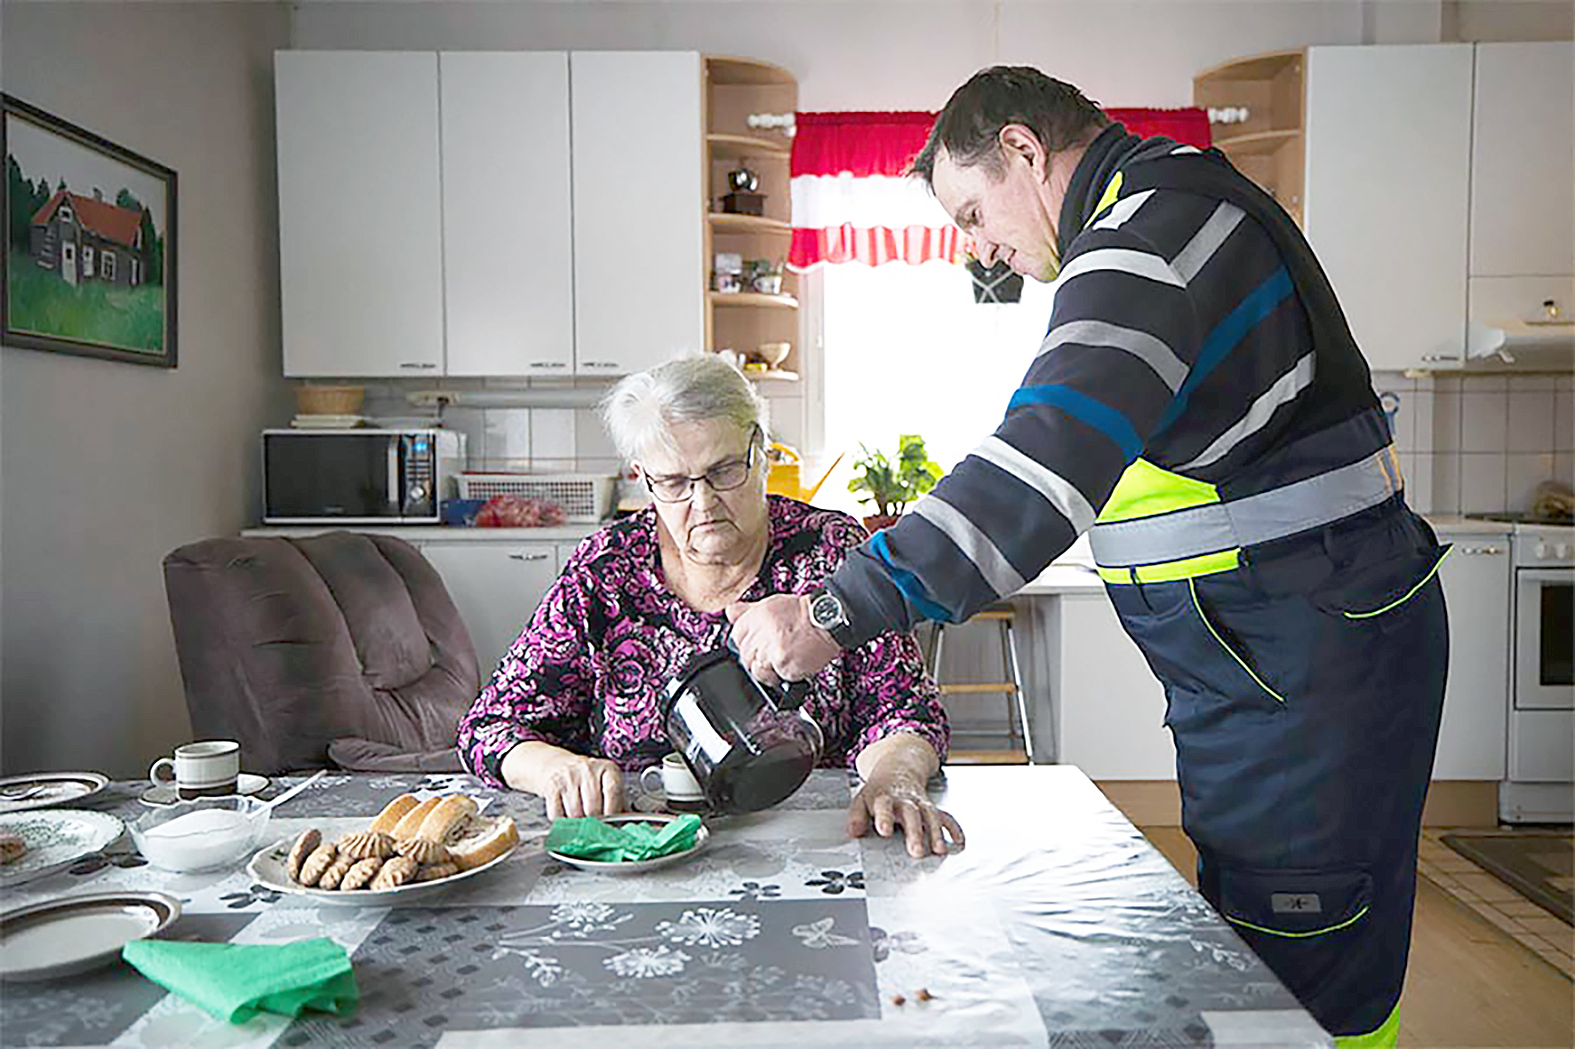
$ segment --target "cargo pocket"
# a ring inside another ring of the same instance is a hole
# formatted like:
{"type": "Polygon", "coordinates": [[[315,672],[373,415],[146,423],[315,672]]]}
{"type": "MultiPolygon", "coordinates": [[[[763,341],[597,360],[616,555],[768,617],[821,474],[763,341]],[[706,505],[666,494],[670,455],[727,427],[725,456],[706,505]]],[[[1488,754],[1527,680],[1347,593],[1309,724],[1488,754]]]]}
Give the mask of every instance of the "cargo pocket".
{"type": "Polygon", "coordinates": [[[1371,876],[1360,867],[1322,870],[1263,870],[1222,868],[1219,877],[1219,908],[1222,915],[1238,931],[1260,957],[1302,1001],[1311,1001],[1344,963],[1349,963],[1351,950],[1365,930],[1373,892],[1371,876]]]}

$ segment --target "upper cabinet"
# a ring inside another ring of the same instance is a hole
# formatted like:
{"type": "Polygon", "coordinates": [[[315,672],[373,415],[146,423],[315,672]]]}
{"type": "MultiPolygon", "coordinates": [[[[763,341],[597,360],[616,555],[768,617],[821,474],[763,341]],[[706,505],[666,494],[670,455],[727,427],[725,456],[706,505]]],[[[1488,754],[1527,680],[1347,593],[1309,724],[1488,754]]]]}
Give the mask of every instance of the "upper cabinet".
{"type": "MultiPolygon", "coordinates": [[[[1480,324],[1534,318],[1545,299],[1575,299],[1575,203],[1569,191],[1575,170],[1575,44],[1556,43],[1321,46],[1228,62],[1195,77],[1193,98],[1200,107],[1246,109],[1246,122],[1215,125],[1216,142],[1243,172],[1270,190],[1301,224],[1341,300],[1354,334],[1374,369],[1457,368],[1466,362],[1480,324]]],[[[1567,318],[1575,301],[1558,304],[1567,318]]]]}
{"type": "Polygon", "coordinates": [[[1306,172],[1305,231],[1339,298],[1355,338],[1373,368],[1395,370],[1459,362],[1464,350],[1473,47],[1464,45],[1309,47],[1306,72],[1306,172]]]}
{"type": "Polygon", "coordinates": [[[704,302],[699,283],[705,267],[702,224],[703,142],[702,74],[699,54],[690,52],[571,52],[575,313],[578,372],[591,376],[634,372],[704,346],[704,302]]]}
{"type": "Polygon", "coordinates": [[[432,52],[282,52],[275,54],[285,375],[307,377],[528,377],[617,376],[704,345],[705,300],[695,279],[704,269],[702,223],[703,137],[700,60],[696,53],[432,52]]]}
{"type": "Polygon", "coordinates": [[[574,283],[570,265],[574,243],[570,204],[569,56],[561,52],[445,52],[437,56],[440,76],[443,257],[447,374],[452,376],[571,375],[574,371],[574,283]]]}
{"type": "Polygon", "coordinates": [[[297,52],[275,54],[282,325],[286,376],[435,375],[443,370],[442,238],[439,199],[438,61],[435,53],[297,52]]]}

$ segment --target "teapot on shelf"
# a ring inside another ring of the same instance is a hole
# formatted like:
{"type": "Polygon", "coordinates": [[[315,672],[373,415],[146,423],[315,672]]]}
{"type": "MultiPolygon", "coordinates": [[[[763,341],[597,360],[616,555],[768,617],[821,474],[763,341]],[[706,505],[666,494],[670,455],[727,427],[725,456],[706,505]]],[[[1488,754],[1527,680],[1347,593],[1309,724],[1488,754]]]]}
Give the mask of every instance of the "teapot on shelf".
{"type": "Polygon", "coordinates": [[[840,461],[844,456],[840,453],[817,481],[807,489],[803,486],[801,472],[803,459],[799,452],[791,446],[774,441],[765,449],[769,468],[767,478],[767,492],[784,496],[803,502],[810,502],[840,461]]]}

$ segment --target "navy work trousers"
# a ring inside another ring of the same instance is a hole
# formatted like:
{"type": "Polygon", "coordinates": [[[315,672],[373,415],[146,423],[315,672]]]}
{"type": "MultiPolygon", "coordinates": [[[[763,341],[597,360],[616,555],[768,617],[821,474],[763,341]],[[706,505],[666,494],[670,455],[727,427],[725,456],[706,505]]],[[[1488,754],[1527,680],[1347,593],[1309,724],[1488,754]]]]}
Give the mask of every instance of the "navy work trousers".
{"type": "Polygon", "coordinates": [[[1318,531],[1249,550],[1238,570],[1186,580],[1108,587],[1121,619],[1165,687],[1168,725],[1175,739],[1184,828],[1198,849],[1200,891],[1320,1022],[1334,1035],[1363,1035],[1382,1026],[1398,1001],[1405,972],[1414,899],[1417,837],[1438,736],[1448,658],[1446,609],[1436,569],[1444,553],[1431,529],[1398,499],[1318,531]]]}

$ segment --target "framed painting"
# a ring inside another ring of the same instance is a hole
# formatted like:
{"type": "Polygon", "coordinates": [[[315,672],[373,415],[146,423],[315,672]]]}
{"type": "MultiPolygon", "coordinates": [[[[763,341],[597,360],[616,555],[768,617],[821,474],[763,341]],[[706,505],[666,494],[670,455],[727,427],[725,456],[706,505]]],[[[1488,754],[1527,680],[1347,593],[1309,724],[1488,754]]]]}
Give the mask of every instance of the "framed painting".
{"type": "Polygon", "coordinates": [[[1,96],[0,150],[5,154],[6,237],[0,293],[0,337],[6,345],[172,368],[177,364],[176,198],[177,178],[173,170],[6,94],[1,96]]]}

